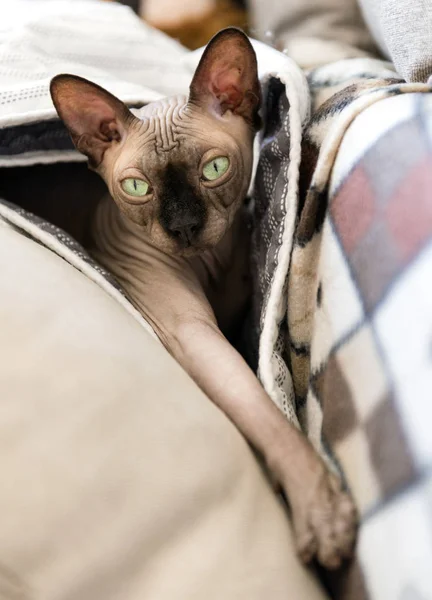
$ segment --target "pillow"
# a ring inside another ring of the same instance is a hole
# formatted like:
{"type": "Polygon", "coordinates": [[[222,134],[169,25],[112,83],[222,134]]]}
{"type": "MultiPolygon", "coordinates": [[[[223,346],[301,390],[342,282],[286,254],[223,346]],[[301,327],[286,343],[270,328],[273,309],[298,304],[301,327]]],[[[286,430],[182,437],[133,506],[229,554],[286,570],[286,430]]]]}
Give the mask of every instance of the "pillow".
{"type": "Polygon", "coordinates": [[[259,600],[266,598],[281,600],[291,597],[323,600],[324,596],[312,576],[296,559],[287,516],[273,493],[247,443],[219,409],[211,403],[162,346],[122,306],[97,285],[57,255],[14,230],[0,224],[0,468],[1,476],[0,597],[40,600],[259,600]]]}
{"type": "Polygon", "coordinates": [[[381,49],[393,62],[398,72],[406,81],[415,82],[426,82],[432,75],[432,0],[359,0],[363,10],[364,16],[381,49]]]}

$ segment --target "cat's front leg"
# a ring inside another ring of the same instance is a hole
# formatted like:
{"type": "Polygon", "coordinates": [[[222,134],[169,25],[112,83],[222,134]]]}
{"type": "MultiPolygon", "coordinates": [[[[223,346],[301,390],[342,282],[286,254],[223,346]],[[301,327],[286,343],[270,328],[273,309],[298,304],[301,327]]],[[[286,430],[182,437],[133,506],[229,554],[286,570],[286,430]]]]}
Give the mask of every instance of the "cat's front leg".
{"type": "Polygon", "coordinates": [[[135,305],[151,324],[167,349],[213,402],[222,410],[251,444],[261,453],[273,475],[284,491],[290,505],[299,556],[306,562],[316,557],[326,568],[335,568],[352,550],[356,527],[356,513],[350,497],[341,490],[339,482],[327,469],[308,441],[284,416],[269,397],[248,365],[220,331],[212,308],[196,275],[186,262],[182,263],[163,255],[158,260],[154,253],[141,244],[141,260],[130,262],[122,255],[125,265],[116,260],[107,262],[107,254],[98,255],[119,280],[135,305]]]}
{"type": "Polygon", "coordinates": [[[351,554],[356,532],[356,511],[350,496],[341,489],[339,480],[331,474],[305,437],[294,426],[289,423],[268,396],[253,373],[242,358],[223,336],[206,311],[201,318],[197,316],[179,323],[173,335],[166,332],[164,336],[170,351],[213,402],[221,408],[254,447],[261,452],[268,466],[286,494],[291,510],[298,552],[305,563],[315,558],[328,569],[338,568],[344,558],[351,554]]]}

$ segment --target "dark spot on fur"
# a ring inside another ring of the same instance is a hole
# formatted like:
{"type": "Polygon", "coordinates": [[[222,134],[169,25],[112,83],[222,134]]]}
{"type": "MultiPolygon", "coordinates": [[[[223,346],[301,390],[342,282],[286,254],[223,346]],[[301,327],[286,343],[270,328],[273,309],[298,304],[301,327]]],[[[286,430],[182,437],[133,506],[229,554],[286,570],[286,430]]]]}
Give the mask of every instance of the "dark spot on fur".
{"type": "Polygon", "coordinates": [[[306,198],[315,170],[319,155],[319,148],[305,135],[302,141],[302,150],[299,180],[299,214],[303,209],[306,198]]]}
{"type": "Polygon", "coordinates": [[[320,281],[317,291],[317,306],[320,307],[322,302],[322,285],[320,281]]]}
{"type": "Polygon", "coordinates": [[[290,339],[289,342],[290,348],[292,352],[298,356],[308,356],[310,353],[310,349],[309,345],[305,344],[295,344],[293,340],[290,339]]]}
{"type": "Polygon", "coordinates": [[[312,117],[309,127],[319,123],[329,117],[339,113],[349,105],[354,100],[358,97],[363,88],[360,88],[358,84],[353,84],[346,87],[329,98],[323,103],[312,117]]]}
{"type": "Polygon", "coordinates": [[[303,209],[300,215],[296,233],[296,242],[299,246],[303,247],[317,234],[321,231],[326,216],[328,201],[328,187],[326,186],[324,190],[320,191],[312,187],[309,189],[303,209]]]}

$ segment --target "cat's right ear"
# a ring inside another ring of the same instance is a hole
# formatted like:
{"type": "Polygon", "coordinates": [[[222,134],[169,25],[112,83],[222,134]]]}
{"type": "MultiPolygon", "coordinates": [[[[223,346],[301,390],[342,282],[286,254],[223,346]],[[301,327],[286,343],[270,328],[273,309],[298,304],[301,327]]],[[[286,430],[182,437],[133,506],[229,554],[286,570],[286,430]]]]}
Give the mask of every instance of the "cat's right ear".
{"type": "Polygon", "coordinates": [[[255,126],[259,126],[258,112],[261,101],[261,90],[258,75],[256,54],[247,36],[239,29],[231,27],[221,31],[212,38],[208,44],[198,65],[191,84],[189,101],[193,104],[197,105],[220,114],[230,110],[255,126]]]}
{"type": "Polygon", "coordinates": [[[97,168],[101,163],[105,153],[112,145],[120,142],[126,134],[130,122],[135,118],[123,102],[99,86],[85,79],[74,75],[62,74],[53,78],[50,85],[51,97],[58,114],[69,131],[75,146],[78,150],[89,158],[89,163],[92,168],[97,168]]]}

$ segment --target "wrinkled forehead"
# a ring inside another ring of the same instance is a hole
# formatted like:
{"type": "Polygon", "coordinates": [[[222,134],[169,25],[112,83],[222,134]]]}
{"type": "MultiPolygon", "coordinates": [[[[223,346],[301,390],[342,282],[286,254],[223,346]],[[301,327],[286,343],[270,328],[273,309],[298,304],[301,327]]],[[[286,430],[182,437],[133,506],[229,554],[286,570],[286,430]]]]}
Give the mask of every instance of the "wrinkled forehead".
{"type": "Polygon", "coordinates": [[[181,96],[161,100],[132,111],[138,120],[128,141],[128,148],[120,159],[121,163],[129,162],[133,166],[139,168],[143,161],[149,166],[163,168],[170,164],[194,164],[199,165],[201,159],[208,151],[215,149],[228,154],[236,152],[238,147],[235,128],[233,124],[217,118],[207,112],[188,106],[186,97],[181,96]]]}
{"type": "Polygon", "coordinates": [[[157,102],[150,103],[138,110],[133,111],[134,115],[141,121],[141,128],[142,142],[153,143],[157,152],[169,152],[181,147],[191,146],[195,143],[205,143],[214,131],[217,125],[208,113],[189,106],[185,96],[176,96],[169,98],[165,98],[157,102]]]}

